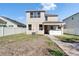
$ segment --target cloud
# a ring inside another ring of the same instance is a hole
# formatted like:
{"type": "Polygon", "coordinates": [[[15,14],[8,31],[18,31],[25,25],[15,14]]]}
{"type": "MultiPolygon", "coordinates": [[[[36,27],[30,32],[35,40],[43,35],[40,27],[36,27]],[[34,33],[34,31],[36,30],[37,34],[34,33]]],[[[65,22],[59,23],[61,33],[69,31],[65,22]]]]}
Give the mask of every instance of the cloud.
{"type": "Polygon", "coordinates": [[[52,3],[41,3],[41,7],[42,5],[41,9],[44,10],[55,10],[56,6],[57,8],[56,4],[52,3]]]}

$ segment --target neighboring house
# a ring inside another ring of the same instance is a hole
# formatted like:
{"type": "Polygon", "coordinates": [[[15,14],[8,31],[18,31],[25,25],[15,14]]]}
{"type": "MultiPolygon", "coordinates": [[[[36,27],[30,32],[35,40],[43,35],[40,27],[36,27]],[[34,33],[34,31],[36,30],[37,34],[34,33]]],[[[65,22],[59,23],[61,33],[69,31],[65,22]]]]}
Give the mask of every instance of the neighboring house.
{"type": "Polygon", "coordinates": [[[33,10],[31,11],[26,11],[27,21],[27,31],[26,29],[27,34],[34,34],[32,33],[41,34],[45,34],[58,35],[62,35],[63,33],[63,27],[64,23],[59,21],[58,16],[58,15],[45,14],[47,13],[43,10],[33,10]]]}
{"type": "Polygon", "coordinates": [[[3,25],[1,25],[1,23],[5,25],[3,26],[6,27],[15,27],[13,28],[22,27],[26,27],[26,25],[14,20],[4,16],[0,16],[0,26],[1,28],[3,25]]]}
{"type": "Polygon", "coordinates": [[[0,19],[0,27],[5,27],[6,23],[6,22],[0,19]]]}
{"type": "Polygon", "coordinates": [[[66,24],[65,23],[64,33],[74,34],[79,35],[79,13],[75,13],[77,14],[74,14],[68,17],[63,20],[66,24]]]}

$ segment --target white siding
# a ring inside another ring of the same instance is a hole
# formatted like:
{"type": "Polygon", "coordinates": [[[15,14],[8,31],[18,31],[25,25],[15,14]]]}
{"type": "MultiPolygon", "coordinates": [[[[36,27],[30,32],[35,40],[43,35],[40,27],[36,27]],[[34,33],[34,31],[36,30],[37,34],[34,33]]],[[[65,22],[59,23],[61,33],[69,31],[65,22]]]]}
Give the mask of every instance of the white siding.
{"type": "Polygon", "coordinates": [[[58,21],[58,17],[48,17],[48,21],[58,21]]]}
{"type": "Polygon", "coordinates": [[[65,24],[66,22],[65,26],[64,33],[74,34],[79,35],[79,30],[78,32],[79,28],[79,14],[76,14],[64,20],[65,24]],[[73,16],[73,20],[72,18],[73,16]]]}
{"type": "Polygon", "coordinates": [[[62,31],[60,30],[55,31],[57,30],[50,30],[49,33],[49,35],[63,35],[62,31]]]}
{"type": "Polygon", "coordinates": [[[75,34],[75,35],[79,35],[79,28],[74,28],[76,29],[71,28],[73,29],[64,29],[64,33],[75,34]]]}
{"type": "Polygon", "coordinates": [[[13,23],[12,22],[5,19],[1,17],[0,18],[0,19],[5,20],[3,21],[7,22],[6,26],[9,27],[9,25],[13,25],[13,27],[15,27],[16,29],[17,25],[13,23]]]}

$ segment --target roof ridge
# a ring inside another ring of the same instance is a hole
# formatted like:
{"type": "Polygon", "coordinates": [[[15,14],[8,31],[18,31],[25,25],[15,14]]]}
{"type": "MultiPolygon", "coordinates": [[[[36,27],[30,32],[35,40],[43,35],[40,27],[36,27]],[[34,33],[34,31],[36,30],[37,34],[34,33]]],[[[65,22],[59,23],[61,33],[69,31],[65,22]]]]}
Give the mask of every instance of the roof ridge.
{"type": "Polygon", "coordinates": [[[79,14],[79,12],[73,14],[72,15],[67,17],[64,19],[63,20],[63,21],[70,17],[75,16],[73,15],[79,14]]]}
{"type": "Polygon", "coordinates": [[[1,17],[6,19],[18,25],[22,25],[24,26],[26,25],[18,21],[12,19],[8,17],[2,16],[0,16],[1,17]]]}

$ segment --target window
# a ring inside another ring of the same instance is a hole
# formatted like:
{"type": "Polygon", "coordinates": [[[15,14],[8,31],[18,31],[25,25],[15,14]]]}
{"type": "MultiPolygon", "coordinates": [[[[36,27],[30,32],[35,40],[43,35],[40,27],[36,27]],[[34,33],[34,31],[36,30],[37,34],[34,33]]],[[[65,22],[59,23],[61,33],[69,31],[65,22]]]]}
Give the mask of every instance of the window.
{"type": "Polygon", "coordinates": [[[72,21],[74,19],[72,16],[72,21]]]}
{"type": "Polygon", "coordinates": [[[33,12],[30,13],[30,18],[34,17],[33,16],[33,12]]]}
{"type": "Polygon", "coordinates": [[[45,18],[47,22],[48,17],[46,15],[45,18]]]}
{"type": "Polygon", "coordinates": [[[41,24],[39,24],[39,30],[43,30],[43,25],[41,24]]]}
{"type": "Polygon", "coordinates": [[[9,27],[13,27],[13,25],[9,25],[9,27]]]}
{"type": "Polygon", "coordinates": [[[61,26],[58,26],[58,29],[61,29],[61,26]]]}
{"type": "Polygon", "coordinates": [[[37,15],[38,17],[39,19],[40,17],[40,13],[39,11],[37,15]]]}
{"type": "Polygon", "coordinates": [[[32,25],[30,23],[28,26],[29,31],[30,30],[32,30],[32,25]]]}
{"type": "Polygon", "coordinates": [[[50,29],[53,30],[54,29],[53,26],[50,26],[50,29]]]}
{"type": "Polygon", "coordinates": [[[8,27],[5,25],[3,25],[3,27],[8,27]]]}
{"type": "Polygon", "coordinates": [[[6,27],[6,25],[0,25],[0,27],[6,27]]]}
{"type": "Polygon", "coordinates": [[[30,12],[30,18],[40,18],[40,12],[30,12]]]}

